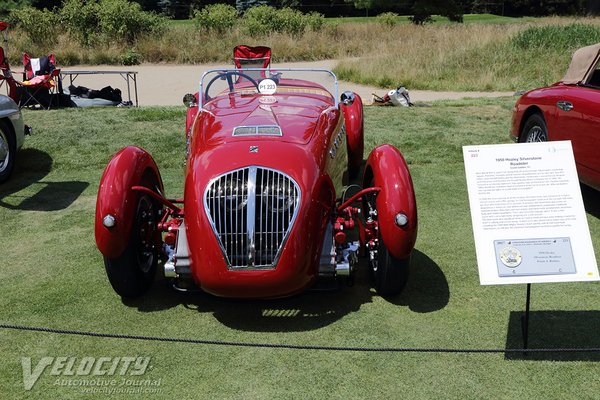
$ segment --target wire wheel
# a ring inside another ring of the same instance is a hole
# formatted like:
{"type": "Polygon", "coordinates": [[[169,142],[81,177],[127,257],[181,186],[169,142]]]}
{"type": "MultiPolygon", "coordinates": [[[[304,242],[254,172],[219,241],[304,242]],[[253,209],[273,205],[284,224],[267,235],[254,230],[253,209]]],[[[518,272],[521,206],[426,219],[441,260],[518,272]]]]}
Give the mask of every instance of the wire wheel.
{"type": "Polygon", "coordinates": [[[532,114],[527,120],[523,127],[522,133],[520,134],[521,142],[531,143],[538,142],[544,142],[548,141],[548,134],[546,124],[542,115],[538,114],[532,114]]]}
{"type": "Polygon", "coordinates": [[[147,195],[141,195],[138,204],[138,209],[136,215],[137,225],[137,240],[135,240],[136,248],[137,265],[143,273],[148,273],[152,268],[155,263],[155,244],[154,237],[156,233],[156,228],[154,224],[154,212],[152,202],[147,195]]]}
{"type": "Polygon", "coordinates": [[[158,258],[157,239],[157,219],[160,206],[147,195],[140,193],[137,197],[137,205],[133,220],[127,222],[133,225],[127,246],[120,256],[113,258],[104,257],[106,271],[110,282],[114,290],[121,296],[130,298],[142,295],[149,289],[153,282],[157,267],[158,258]]]}
{"type": "Polygon", "coordinates": [[[13,133],[10,129],[4,122],[0,121],[0,183],[7,180],[13,169],[14,165],[16,146],[15,138],[13,133]]]}
{"type": "MultiPolygon", "coordinates": [[[[376,244],[373,248],[368,248],[369,264],[374,286],[378,294],[382,296],[390,296],[398,294],[404,289],[408,280],[409,273],[410,257],[405,259],[398,259],[391,254],[385,244],[378,228],[378,236],[376,244]]],[[[367,218],[371,218],[377,221],[378,214],[376,206],[376,199],[377,195],[373,193],[368,193],[365,197],[363,204],[363,215],[367,218]]],[[[373,182],[368,186],[374,186],[373,182]]]]}

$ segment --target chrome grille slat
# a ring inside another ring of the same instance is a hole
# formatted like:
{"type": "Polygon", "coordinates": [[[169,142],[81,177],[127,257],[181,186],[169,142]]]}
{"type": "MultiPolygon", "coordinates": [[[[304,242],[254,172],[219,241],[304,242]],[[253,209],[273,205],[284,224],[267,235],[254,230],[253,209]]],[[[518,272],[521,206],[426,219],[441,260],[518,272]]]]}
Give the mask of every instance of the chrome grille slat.
{"type": "MultiPolygon", "coordinates": [[[[260,249],[264,249],[265,241],[264,242],[263,225],[264,219],[261,214],[261,218],[259,218],[260,229],[259,234],[259,247],[260,249]]],[[[263,197],[264,189],[265,185],[266,177],[265,179],[265,174],[264,171],[261,175],[261,200],[263,197]]],[[[262,264],[265,263],[266,257],[264,257],[264,253],[263,252],[259,252],[260,256],[260,261],[258,261],[262,264]]],[[[262,200],[260,206],[260,211],[262,214],[262,210],[264,205],[264,200],[262,200]]]]}
{"type": "Polygon", "coordinates": [[[245,248],[248,255],[248,266],[252,266],[256,265],[255,254],[255,238],[256,204],[256,178],[257,172],[256,168],[250,168],[249,175],[247,182],[248,191],[247,214],[246,222],[247,244],[245,248]]]}
{"type": "Polygon", "coordinates": [[[276,233],[277,231],[276,238],[277,242],[276,243],[276,247],[280,246],[279,245],[279,228],[280,224],[279,223],[280,209],[279,192],[281,188],[281,176],[277,176],[277,186],[275,191],[276,209],[276,233]]]}
{"type": "Polygon", "coordinates": [[[213,230],[217,237],[229,268],[237,270],[260,269],[274,269],[297,215],[300,202],[300,190],[298,185],[288,176],[278,171],[261,167],[251,166],[229,172],[210,181],[204,196],[204,205],[213,230]]]}
{"type": "MultiPolygon", "coordinates": [[[[270,257],[273,252],[275,237],[275,233],[274,229],[275,227],[274,222],[274,218],[271,218],[270,231],[269,229],[270,235],[270,244],[269,251],[270,249],[269,255],[270,257]]],[[[270,194],[270,202],[271,210],[274,208],[275,204],[275,200],[273,196],[274,190],[275,185],[273,181],[275,176],[274,172],[273,171],[270,178],[270,182],[273,182],[273,184],[270,187],[269,196],[270,194]]]]}
{"type": "MultiPolygon", "coordinates": [[[[225,228],[228,235],[228,239],[230,240],[229,247],[231,251],[232,258],[235,259],[237,254],[236,249],[236,239],[237,239],[233,233],[235,231],[232,229],[233,219],[233,213],[228,213],[229,218],[225,228]]],[[[229,199],[231,199],[232,193],[232,188],[233,186],[231,180],[229,186],[226,185],[224,200],[225,204],[225,210],[229,205],[229,199]]]]}

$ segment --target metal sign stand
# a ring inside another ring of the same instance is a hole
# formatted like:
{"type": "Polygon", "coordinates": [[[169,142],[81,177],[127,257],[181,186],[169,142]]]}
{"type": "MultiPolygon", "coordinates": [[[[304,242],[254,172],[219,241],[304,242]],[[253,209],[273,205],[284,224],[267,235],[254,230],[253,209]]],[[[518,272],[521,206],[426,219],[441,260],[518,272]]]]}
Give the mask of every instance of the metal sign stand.
{"type": "MultiPolygon", "coordinates": [[[[525,314],[521,316],[521,325],[523,344],[523,349],[526,350],[528,347],[529,320],[530,312],[530,307],[531,287],[531,283],[528,283],[527,286],[526,299],[526,303],[525,314]]],[[[523,353],[525,355],[529,354],[525,350],[523,353]]]]}

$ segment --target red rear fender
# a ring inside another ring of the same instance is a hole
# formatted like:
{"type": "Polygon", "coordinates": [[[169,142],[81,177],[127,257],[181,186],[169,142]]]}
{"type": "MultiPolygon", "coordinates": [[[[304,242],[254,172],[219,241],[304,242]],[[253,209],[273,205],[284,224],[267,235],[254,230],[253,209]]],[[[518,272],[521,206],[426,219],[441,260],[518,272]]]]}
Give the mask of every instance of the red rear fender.
{"type": "Polygon", "coordinates": [[[415,196],[411,177],[408,167],[400,151],[391,145],[382,145],[375,148],[369,156],[365,170],[364,187],[377,186],[382,189],[377,196],[376,204],[378,215],[379,229],[384,242],[389,252],[396,258],[404,259],[410,256],[416,240],[417,232],[417,212],[415,196]],[[407,216],[408,222],[403,226],[398,226],[395,222],[396,216],[399,212],[407,216]]]}
{"type": "Polygon", "coordinates": [[[155,185],[163,193],[163,185],[157,165],[149,153],[139,147],[128,146],[116,153],[107,165],[100,182],[97,199],[95,218],[95,236],[97,247],[104,256],[113,258],[119,256],[125,248],[131,232],[133,219],[135,211],[137,193],[131,190],[132,186],[140,185],[155,189],[155,185]],[[117,223],[111,228],[104,227],[103,218],[108,214],[112,215],[117,223]]]}
{"type": "Polygon", "coordinates": [[[355,98],[353,103],[349,105],[340,104],[343,111],[347,135],[348,159],[350,167],[358,169],[362,162],[364,150],[364,130],[363,109],[362,100],[358,94],[354,93],[355,98]]]}

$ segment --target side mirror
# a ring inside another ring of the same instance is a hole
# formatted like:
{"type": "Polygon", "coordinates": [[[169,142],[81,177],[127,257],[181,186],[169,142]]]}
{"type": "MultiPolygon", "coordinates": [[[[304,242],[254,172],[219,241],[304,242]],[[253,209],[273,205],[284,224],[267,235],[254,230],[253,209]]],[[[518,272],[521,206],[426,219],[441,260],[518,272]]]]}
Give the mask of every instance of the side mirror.
{"type": "Polygon", "coordinates": [[[346,106],[348,106],[352,105],[355,99],[355,95],[354,92],[348,91],[346,91],[342,93],[340,97],[341,103],[346,106]]]}
{"type": "Polygon", "coordinates": [[[184,95],[183,99],[183,103],[186,107],[191,108],[197,106],[197,103],[195,95],[190,93],[188,93],[184,95]]]}

